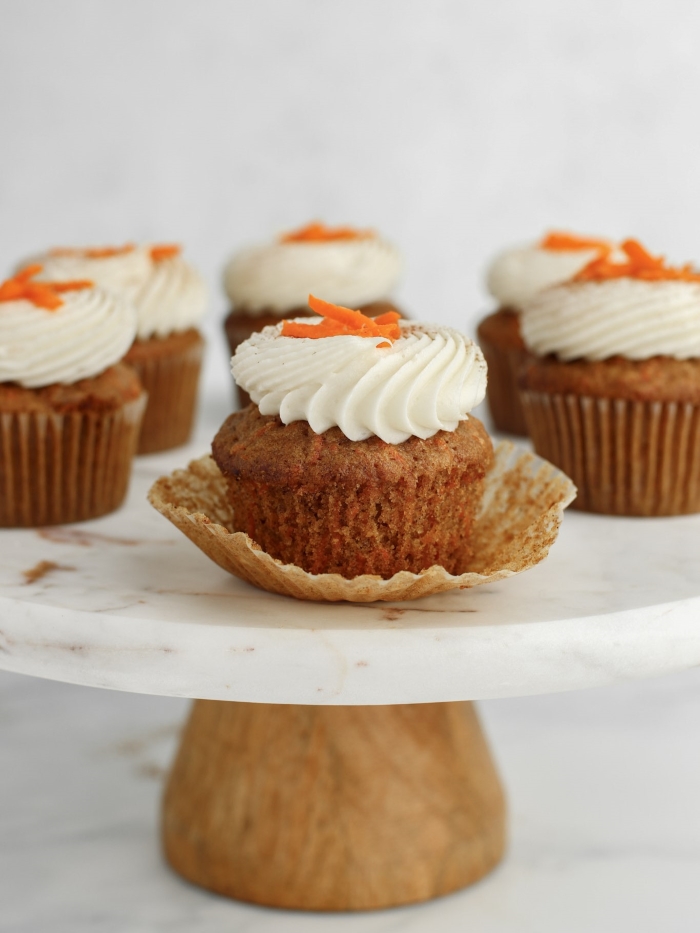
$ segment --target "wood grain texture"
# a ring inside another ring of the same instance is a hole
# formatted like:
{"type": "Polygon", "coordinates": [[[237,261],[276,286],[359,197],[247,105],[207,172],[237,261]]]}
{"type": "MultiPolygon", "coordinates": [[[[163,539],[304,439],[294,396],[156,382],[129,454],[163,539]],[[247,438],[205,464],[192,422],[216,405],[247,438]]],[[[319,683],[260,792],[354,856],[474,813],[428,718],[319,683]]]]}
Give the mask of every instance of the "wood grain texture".
{"type": "Polygon", "coordinates": [[[165,791],[163,815],[163,841],[167,859],[176,871],[196,884],[237,899],[272,906],[313,910],[357,910],[387,907],[435,898],[477,881],[500,861],[505,845],[505,803],[499,780],[472,703],[456,703],[369,707],[287,706],[196,700],[165,791]]]}

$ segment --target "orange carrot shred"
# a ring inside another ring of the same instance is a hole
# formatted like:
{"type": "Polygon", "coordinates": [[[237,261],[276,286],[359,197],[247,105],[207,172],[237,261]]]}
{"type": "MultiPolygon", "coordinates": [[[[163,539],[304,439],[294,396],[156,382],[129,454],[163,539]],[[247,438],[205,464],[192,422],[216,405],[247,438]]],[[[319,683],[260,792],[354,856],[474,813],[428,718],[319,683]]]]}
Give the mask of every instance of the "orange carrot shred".
{"type": "Polygon", "coordinates": [[[700,273],[694,271],[690,264],[677,267],[667,265],[663,257],[654,257],[638,240],[628,239],[621,244],[621,249],[627,257],[626,261],[613,261],[607,256],[598,257],[589,263],[573,277],[573,281],[601,281],[619,278],[632,278],[650,281],[677,281],[700,282],[700,273]]]}
{"type": "Polygon", "coordinates": [[[60,293],[93,287],[93,282],[85,280],[61,282],[52,282],[34,281],[33,277],[42,271],[42,265],[32,265],[22,270],[13,277],[0,284],[0,302],[7,302],[21,300],[26,300],[38,307],[52,311],[64,305],[60,293]]]}
{"type": "Polygon", "coordinates": [[[19,271],[10,281],[25,282],[31,278],[43,271],[43,266],[40,264],[32,264],[19,271]]]}
{"type": "Polygon", "coordinates": [[[61,282],[55,282],[47,283],[53,291],[60,293],[70,291],[81,290],[94,287],[94,282],[86,279],[87,280],[73,280],[61,282]]]}
{"type": "MultiPolygon", "coordinates": [[[[396,312],[390,312],[373,319],[360,312],[324,301],[309,294],[308,304],[310,308],[322,317],[320,324],[310,324],[285,320],[282,325],[281,336],[318,338],[345,335],[368,337],[384,337],[391,341],[399,338],[401,334],[398,322],[400,315],[396,312]]],[[[378,347],[387,347],[392,344],[384,340],[378,347]]]]}
{"type": "Polygon", "coordinates": [[[376,324],[381,325],[396,323],[402,317],[399,313],[395,311],[387,312],[380,315],[373,319],[376,324]]]}
{"type": "Polygon", "coordinates": [[[309,295],[308,302],[310,309],[320,315],[340,323],[353,327],[361,327],[370,323],[372,319],[357,311],[319,299],[312,295],[309,295]]]}
{"type": "Polygon", "coordinates": [[[612,250],[612,244],[605,240],[597,238],[583,237],[570,233],[559,231],[552,231],[543,237],[539,244],[540,248],[551,251],[571,251],[595,249],[604,254],[609,254],[612,250]]]}
{"type": "Polygon", "coordinates": [[[318,242],[344,240],[364,239],[376,236],[372,230],[359,230],[349,226],[329,227],[318,221],[314,221],[298,229],[281,235],[279,239],[281,243],[308,242],[318,242]]]}
{"type": "Polygon", "coordinates": [[[156,263],[172,258],[180,254],[182,250],[181,246],[177,244],[158,244],[151,247],[150,252],[151,259],[156,263]]]}

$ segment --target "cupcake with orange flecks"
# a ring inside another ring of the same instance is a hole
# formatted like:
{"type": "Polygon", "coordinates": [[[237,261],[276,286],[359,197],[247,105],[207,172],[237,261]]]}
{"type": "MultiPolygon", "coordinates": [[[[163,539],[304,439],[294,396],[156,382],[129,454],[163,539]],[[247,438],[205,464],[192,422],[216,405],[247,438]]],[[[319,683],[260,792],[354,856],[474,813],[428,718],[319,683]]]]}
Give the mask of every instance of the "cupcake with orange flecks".
{"type": "Polygon", "coordinates": [[[237,347],[231,366],[236,380],[254,401],[228,418],[213,441],[213,457],[227,481],[236,531],[244,531],[269,555],[311,573],[337,573],[348,579],[368,573],[387,578],[402,570],[418,573],[437,564],[451,573],[464,572],[471,555],[470,533],[482,498],[485,475],[493,460],[492,444],[482,424],[469,413],[484,397],[487,371],[479,348],[452,328],[400,321],[396,311],[373,317],[308,296],[309,309],[320,317],[302,317],[267,327],[237,347]]]}
{"type": "Polygon", "coordinates": [[[529,431],[537,452],[565,471],[578,486],[577,508],[608,514],[651,516],[700,512],[700,274],[689,265],[677,268],[650,254],[638,241],[628,240],[621,245],[622,259],[604,255],[593,259],[566,282],[538,292],[525,303],[521,323],[523,340],[531,355],[521,374],[521,398],[529,431]]]}
{"type": "Polygon", "coordinates": [[[231,257],[224,274],[225,289],[231,304],[231,310],[225,322],[225,328],[232,354],[239,344],[266,326],[278,324],[284,317],[308,316],[307,298],[309,293],[322,294],[330,301],[360,309],[371,317],[397,309],[389,298],[398,281],[401,270],[401,259],[397,249],[372,231],[346,227],[328,227],[317,221],[298,230],[285,233],[272,242],[242,250],[231,257]]]}
{"type": "Polygon", "coordinates": [[[138,453],[149,453],[168,449],[188,442],[193,427],[204,342],[197,326],[206,311],[207,293],[203,279],[182,256],[180,247],[175,245],[138,246],[127,244],[120,247],[86,248],[61,248],[52,250],[36,259],[44,266],[42,276],[55,282],[78,277],[87,278],[133,302],[136,309],[138,324],[136,337],[124,360],[135,369],[148,395],[148,403],[143,422],[138,453]]]}
{"type": "Polygon", "coordinates": [[[482,320],[478,327],[477,336],[489,368],[487,399],[494,424],[497,429],[512,434],[525,435],[527,431],[517,386],[517,376],[526,354],[521,332],[520,319],[523,308],[529,299],[543,289],[567,280],[593,259],[611,252],[614,246],[606,240],[553,231],[543,237],[538,243],[505,250],[494,259],[487,272],[487,288],[498,303],[498,309],[482,320]]]}
{"type": "Polygon", "coordinates": [[[135,372],[120,362],[133,341],[138,323],[132,303],[116,294],[94,287],[90,280],[39,281],[41,266],[30,266],[0,285],[0,527],[36,526],[79,521],[101,515],[118,508],[126,493],[146,398],[135,372]]]}

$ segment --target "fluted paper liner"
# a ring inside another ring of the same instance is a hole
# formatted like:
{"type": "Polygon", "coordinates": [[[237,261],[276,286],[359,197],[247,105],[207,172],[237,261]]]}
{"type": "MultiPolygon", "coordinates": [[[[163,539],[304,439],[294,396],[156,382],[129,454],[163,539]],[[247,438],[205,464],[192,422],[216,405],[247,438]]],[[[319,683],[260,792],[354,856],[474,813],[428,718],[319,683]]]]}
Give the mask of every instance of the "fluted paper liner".
{"type": "Polygon", "coordinates": [[[479,343],[488,367],[487,400],[492,419],[496,428],[506,433],[527,436],[527,426],[519,395],[517,380],[520,368],[527,353],[521,349],[504,349],[479,336],[479,343]]]}
{"type": "Polygon", "coordinates": [[[0,527],[35,527],[52,524],[63,524],[95,518],[117,509],[126,495],[142,417],[146,402],[145,392],[112,413],[77,412],[62,415],[42,412],[0,413],[0,527]]]}
{"type": "Polygon", "coordinates": [[[226,481],[210,455],[192,462],[188,468],[159,479],[149,491],[149,502],[224,570],[265,590],[308,600],[365,602],[407,600],[458,588],[462,589],[506,578],[534,566],[545,558],[558,533],[564,509],[575,496],[575,488],[567,476],[542,459],[507,442],[502,442],[496,447],[494,464],[486,478],[483,502],[472,532],[475,557],[462,575],[452,575],[439,565],[417,574],[403,570],[386,580],[374,575],[363,575],[350,579],[334,574],[310,574],[294,564],[284,564],[267,554],[244,532],[231,532],[232,508],[228,499],[226,481]]]}
{"type": "Polygon", "coordinates": [[[144,454],[167,450],[187,443],[191,435],[195,417],[198,388],[204,345],[204,341],[200,338],[198,342],[179,352],[166,356],[157,356],[150,360],[127,359],[128,365],[135,370],[148,395],[148,402],[142,424],[137,453],[144,454]]]}
{"type": "Polygon", "coordinates": [[[670,402],[638,402],[526,390],[520,393],[535,450],[570,475],[579,489],[574,507],[582,510],[613,515],[646,516],[678,515],[700,512],[700,406],[670,402]]]}

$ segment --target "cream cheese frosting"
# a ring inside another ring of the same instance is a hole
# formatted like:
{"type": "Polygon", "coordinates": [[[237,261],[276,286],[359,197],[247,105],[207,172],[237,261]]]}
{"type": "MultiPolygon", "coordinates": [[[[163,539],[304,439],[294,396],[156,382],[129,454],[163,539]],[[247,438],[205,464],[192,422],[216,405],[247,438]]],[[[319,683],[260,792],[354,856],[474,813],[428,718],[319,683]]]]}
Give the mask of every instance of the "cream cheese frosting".
{"type": "Polygon", "coordinates": [[[0,302],[0,382],[14,382],[26,388],[38,388],[56,383],[70,384],[99,374],[122,359],[134,340],[137,323],[134,305],[125,298],[98,288],[86,288],[62,293],[62,305],[54,310],[42,308],[25,299],[0,302]]]}
{"type": "MultiPolygon", "coordinates": [[[[195,327],[204,315],[207,303],[207,290],[204,281],[194,268],[178,254],[156,261],[152,257],[150,244],[121,250],[106,256],[91,256],[87,250],[57,250],[35,257],[30,261],[42,264],[41,279],[49,281],[65,281],[88,278],[102,288],[121,294],[134,302],[138,316],[137,339],[144,340],[154,337],[160,338],[195,327]]],[[[29,264],[29,259],[20,266],[29,264]]]]}
{"type": "Polygon", "coordinates": [[[321,295],[328,301],[355,308],[388,297],[398,281],[401,270],[401,259],[398,251],[383,239],[372,235],[343,240],[300,242],[275,242],[247,249],[234,255],[224,271],[224,287],[235,310],[254,316],[269,312],[281,314],[305,306],[309,293],[321,295]]]}
{"type": "Polygon", "coordinates": [[[500,307],[521,310],[528,301],[541,290],[569,280],[601,253],[597,249],[557,250],[550,250],[537,245],[527,245],[504,250],[492,262],[487,271],[486,280],[488,291],[498,302],[500,307]]]}
{"type": "Polygon", "coordinates": [[[138,317],[137,339],[144,340],[154,337],[161,338],[195,327],[204,315],[207,303],[207,289],[203,279],[193,267],[178,255],[153,263],[149,275],[133,295],[138,317]]]}
{"type": "Polygon", "coordinates": [[[147,279],[151,272],[153,263],[146,247],[125,247],[108,255],[94,256],[89,255],[89,251],[80,249],[51,250],[31,258],[20,264],[20,268],[35,263],[41,264],[43,268],[40,278],[44,280],[61,282],[79,279],[89,279],[101,288],[117,292],[132,298],[147,279]]]}
{"type": "Polygon", "coordinates": [[[660,355],[681,359],[700,358],[700,282],[686,281],[646,281],[634,278],[617,278],[604,281],[573,282],[541,291],[524,304],[520,330],[529,349],[541,356],[551,353],[565,361],[581,358],[594,361],[620,355],[632,360],[641,360],[660,355]]]}
{"type": "MultiPolygon", "coordinates": [[[[278,415],[285,425],[298,420],[306,420],[318,435],[336,425],[350,440],[359,441],[375,435],[388,443],[399,444],[414,435],[425,440],[441,430],[453,431],[485,397],[486,366],[480,349],[462,333],[447,327],[401,322],[401,336],[387,347],[384,338],[344,335],[314,339],[281,336],[281,325],[266,327],[239,346],[232,360],[232,372],[238,384],[247,391],[263,415],[278,415]]],[[[299,323],[310,324],[309,318],[299,318],[299,323]]]]}

